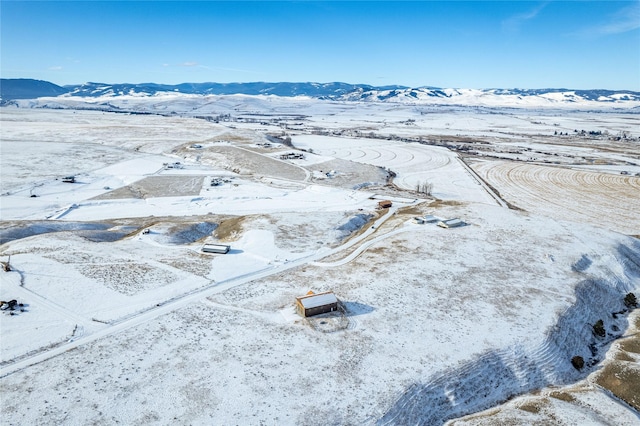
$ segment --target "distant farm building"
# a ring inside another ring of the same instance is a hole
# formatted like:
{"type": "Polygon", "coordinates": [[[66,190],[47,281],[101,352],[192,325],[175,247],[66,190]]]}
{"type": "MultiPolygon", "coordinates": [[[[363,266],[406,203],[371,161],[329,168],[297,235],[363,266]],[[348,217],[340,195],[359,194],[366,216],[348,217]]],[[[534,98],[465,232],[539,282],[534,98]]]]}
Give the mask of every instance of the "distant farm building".
{"type": "Polygon", "coordinates": [[[69,183],[75,183],[75,176],[67,176],[62,178],[62,182],[69,183]]]}
{"type": "Polygon", "coordinates": [[[316,294],[312,292],[308,292],[310,293],[304,296],[296,297],[296,312],[303,317],[309,317],[325,313],[333,312],[338,310],[338,300],[333,292],[325,292],[316,294]]]}
{"type": "Polygon", "coordinates": [[[430,215],[426,215],[423,217],[417,216],[419,217],[414,217],[415,222],[419,224],[431,223],[435,223],[441,221],[441,219],[435,216],[428,214],[430,215]]]}
{"type": "Polygon", "coordinates": [[[185,167],[179,162],[176,162],[172,163],[163,163],[163,165],[165,168],[166,169],[182,169],[185,167]]]}
{"type": "Polygon", "coordinates": [[[438,226],[445,228],[452,228],[464,226],[466,225],[466,223],[460,219],[456,218],[455,219],[451,219],[445,220],[438,222],[438,226]]]}
{"type": "Polygon", "coordinates": [[[378,208],[388,208],[392,207],[392,201],[388,200],[383,200],[378,202],[378,208]]]}
{"type": "Polygon", "coordinates": [[[305,158],[304,154],[300,153],[293,152],[289,152],[289,153],[282,154],[280,155],[280,159],[284,160],[299,159],[303,159],[305,158]]]}
{"type": "Polygon", "coordinates": [[[217,244],[212,244],[208,243],[210,244],[204,244],[201,250],[206,253],[226,254],[230,251],[230,247],[229,245],[217,244]]]}

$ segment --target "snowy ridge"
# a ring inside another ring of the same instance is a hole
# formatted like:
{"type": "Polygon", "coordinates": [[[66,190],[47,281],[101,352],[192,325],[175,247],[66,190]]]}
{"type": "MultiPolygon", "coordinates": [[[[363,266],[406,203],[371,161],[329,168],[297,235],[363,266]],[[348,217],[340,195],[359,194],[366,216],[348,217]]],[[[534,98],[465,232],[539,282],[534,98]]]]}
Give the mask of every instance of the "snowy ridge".
{"type": "Polygon", "coordinates": [[[347,102],[371,102],[394,103],[417,105],[452,105],[528,107],[553,107],[564,106],[598,108],[603,106],[621,108],[640,108],[640,92],[607,90],[537,89],[476,89],[423,87],[411,88],[403,86],[373,86],[362,84],[351,84],[338,82],[326,83],[315,83],[311,82],[299,83],[284,82],[274,83],[261,82],[245,83],[186,83],[171,85],[151,83],[131,84],[111,84],[88,82],[83,84],[60,87],[48,82],[22,79],[18,80],[3,79],[1,84],[2,92],[1,97],[4,102],[13,102],[18,99],[33,99],[54,94],[65,98],[84,99],[88,103],[92,102],[84,98],[117,98],[121,97],[146,98],[169,94],[200,97],[229,95],[272,96],[291,98],[311,98],[319,100],[347,102]],[[42,88],[46,84],[47,92],[42,88]]]}
{"type": "Polygon", "coordinates": [[[640,113],[640,96],[621,100],[612,96],[602,100],[588,100],[575,98],[567,94],[557,94],[526,96],[485,94],[479,91],[467,90],[451,96],[409,96],[405,93],[386,96],[384,93],[349,95],[336,99],[321,99],[300,95],[293,97],[285,97],[273,95],[247,95],[243,94],[223,95],[204,95],[163,92],[152,95],[134,92],[124,95],[114,95],[110,93],[99,96],[88,96],[82,97],[67,94],[55,97],[43,97],[35,99],[24,99],[8,101],[3,105],[24,108],[75,109],[133,113],[166,114],[187,114],[192,116],[240,111],[259,114],[265,111],[285,113],[293,115],[303,113],[298,107],[311,108],[318,108],[324,105],[333,107],[354,105],[373,104],[403,107],[421,107],[481,108],[492,109],[500,108],[519,109],[606,111],[617,111],[633,113],[640,113]]]}
{"type": "Polygon", "coordinates": [[[607,330],[625,330],[628,325],[626,315],[614,315],[626,310],[623,301],[624,295],[633,290],[640,276],[640,241],[630,240],[629,245],[619,244],[618,249],[619,256],[616,260],[623,269],[622,275],[613,274],[607,277],[608,267],[596,273],[599,277],[591,276],[577,285],[575,303],[560,315],[555,326],[548,330],[546,339],[537,347],[528,348],[520,345],[502,350],[491,351],[472,361],[466,362],[454,371],[439,374],[426,383],[415,383],[407,389],[376,424],[381,425],[439,425],[449,420],[487,409],[503,402],[512,397],[551,385],[561,385],[577,381],[588,374],[603,357],[611,342],[620,335],[609,333],[604,339],[594,336],[592,324],[603,318],[607,330]],[[585,359],[585,369],[578,371],[571,365],[571,358],[577,355],[585,359]]]}
{"type": "Polygon", "coordinates": [[[342,97],[342,100],[414,104],[437,104],[483,106],[494,107],[501,106],[524,107],[585,106],[595,107],[604,104],[631,107],[640,107],[640,94],[633,92],[621,92],[597,90],[589,91],[583,91],[560,89],[528,90],[512,89],[508,90],[500,89],[456,89],[419,88],[411,89],[361,92],[349,94],[342,97]]]}

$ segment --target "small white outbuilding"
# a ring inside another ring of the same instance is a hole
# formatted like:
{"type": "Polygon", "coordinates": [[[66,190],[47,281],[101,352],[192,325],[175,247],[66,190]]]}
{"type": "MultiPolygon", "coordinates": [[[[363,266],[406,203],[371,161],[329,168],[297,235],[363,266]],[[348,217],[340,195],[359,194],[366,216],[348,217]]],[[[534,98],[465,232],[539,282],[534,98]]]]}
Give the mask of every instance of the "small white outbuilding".
{"type": "Polygon", "coordinates": [[[207,243],[202,246],[202,252],[208,253],[225,254],[229,252],[230,251],[230,247],[229,245],[217,244],[207,243]]]}
{"type": "Polygon", "coordinates": [[[443,220],[439,222],[438,221],[438,226],[445,228],[452,228],[464,226],[467,224],[465,222],[458,218],[454,218],[454,219],[443,220]]]}
{"type": "Polygon", "coordinates": [[[433,215],[429,214],[424,216],[424,222],[427,223],[434,223],[439,221],[441,219],[433,215]]]}

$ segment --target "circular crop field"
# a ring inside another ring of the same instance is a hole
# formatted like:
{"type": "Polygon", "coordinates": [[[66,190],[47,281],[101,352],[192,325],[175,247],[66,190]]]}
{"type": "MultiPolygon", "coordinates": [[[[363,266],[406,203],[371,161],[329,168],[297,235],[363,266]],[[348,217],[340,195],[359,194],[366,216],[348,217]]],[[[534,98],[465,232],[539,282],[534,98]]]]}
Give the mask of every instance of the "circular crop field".
{"type": "Polygon", "coordinates": [[[473,164],[473,169],[500,193],[505,200],[528,211],[563,220],[590,223],[619,232],[632,235],[640,235],[640,177],[575,170],[563,168],[501,161],[487,161],[473,164]]]}
{"type": "Polygon", "coordinates": [[[414,143],[362,138],[347,138],[330,136],[310,135],[297,135],[294,142],[296,146],[307,149],[311,148],[315,153],[346,161],[368,164],[379,167],[385,167],[396,173],[394,182],[399,188],[414,191],[419,183],[429,183],[433,185],[432,195],[441,199],[496,204],[490,196],[469,172],[467,172],[457,159],[457,155],[445,148],[414,143]]]}

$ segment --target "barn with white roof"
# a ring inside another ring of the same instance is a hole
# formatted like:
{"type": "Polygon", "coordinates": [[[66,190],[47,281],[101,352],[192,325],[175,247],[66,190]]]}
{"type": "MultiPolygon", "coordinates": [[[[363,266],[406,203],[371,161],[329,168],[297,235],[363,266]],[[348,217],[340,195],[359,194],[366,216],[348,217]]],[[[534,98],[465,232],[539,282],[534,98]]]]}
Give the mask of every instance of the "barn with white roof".
{"type": "Polygon", "coordinates": [[[329,291],[329,292],[320,293],[316,294],[311,292],[304,296],[296,297],[296,311],[303,317],[308,317],[325,313],[336,311],[338,310],[338,300],[333,292],[329,291]]]}

